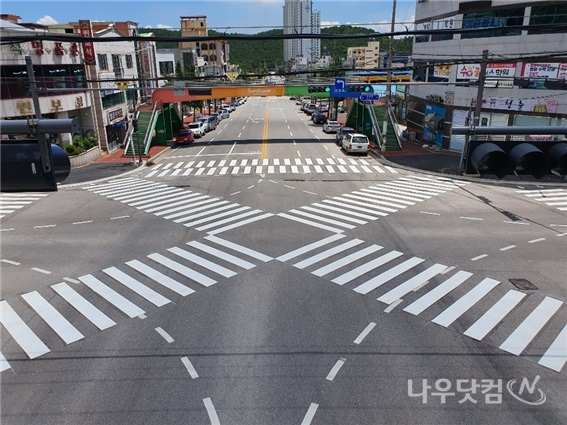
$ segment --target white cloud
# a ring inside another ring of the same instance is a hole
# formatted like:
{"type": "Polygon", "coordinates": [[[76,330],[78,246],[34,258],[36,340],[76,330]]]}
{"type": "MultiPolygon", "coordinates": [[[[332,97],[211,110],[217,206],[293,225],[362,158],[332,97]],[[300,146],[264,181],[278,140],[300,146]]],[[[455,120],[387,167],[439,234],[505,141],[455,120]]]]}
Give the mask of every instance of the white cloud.
{"type": "Polygon", "coordinates": [[[59,22],[47,14],[46,16],[43,17],[36,21],[37,24],[45,25],[49,25],[56,24],[59,22]]]}
{"type": "Polygon", "coordinates": [[[336,21],[322,21],[321,23],[321,27],[338,26],[342,25],[341,24],[340,22],[336,21]]]}
{"type": "Polygon", "coordinates": [[[169,25],[161,24],[156,24],[158,25],[154,28],[167,29],[173,29],[173,27],[169,25]]]}

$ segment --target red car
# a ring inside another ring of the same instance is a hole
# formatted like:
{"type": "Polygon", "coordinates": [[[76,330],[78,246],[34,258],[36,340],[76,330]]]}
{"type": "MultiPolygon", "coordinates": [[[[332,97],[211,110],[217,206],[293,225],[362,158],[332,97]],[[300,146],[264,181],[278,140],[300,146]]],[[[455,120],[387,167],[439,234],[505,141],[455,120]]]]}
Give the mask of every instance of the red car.
{"type": "Polygon", "coordinates": [[[186,128],[181,130],[180,130],[175,139],[175,144],[178,145],[191,144],[194,140],[194,134],[190,129],[186,128]]]}

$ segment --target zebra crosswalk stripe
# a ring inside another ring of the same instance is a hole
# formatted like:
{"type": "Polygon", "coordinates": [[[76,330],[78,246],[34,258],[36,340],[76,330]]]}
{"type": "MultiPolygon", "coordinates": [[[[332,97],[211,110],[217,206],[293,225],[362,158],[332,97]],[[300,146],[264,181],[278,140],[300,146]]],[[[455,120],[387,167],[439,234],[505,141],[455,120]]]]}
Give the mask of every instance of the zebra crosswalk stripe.
{"type": "Polygon", "coordinates": [[[194,270],[168,258],[160,254],[157,253],[148,255],[148,258],[198,283],[206,287],[210,286],[217,283],[217,281],[194,270]]]}
{"type": "Polygon", "coordinates": [[[285,262],[306,253],[336,241],[344,238],[345,235],[340,234],[336,234],[317,241],[277,257],[278,261],[285,262]]]}
{"type": "Polygon", "coordinates": [[[205,239],[225,247],[259,260],[263,262],[269,262],[273,258],[264,254],[243,246],[218,237],[213,235],[205,236],[205,239]]]}
{"type": "Polygon", "coordinates": [[[285,218],[302,223],[308,225],[315,227],[316,227],[336,233],[341,233],[345,231],[343,229],[339,229],[329,226],[324,225],[313,221],[294,216],[289,214],[283,213],[279,213],[278,216],[285,218]]]}
{"type": "Polygon", "coordinates": [[[145,313],[142,309],[115,291],[93,276],[91,275],[87,275],[77,278],[92,290],[131,318],[138,316],[145,313]]]}
{"type": "Polygon", "coordinates": [[[228,278],[236,275],[237,273],[231,270],[220,265],[190,252],[182,249],[178,247],[168,248],[168,251],[180,257],[185,259],[222,276],[228,278]]]}
{"type": "Polygon", "coordinates": [[[195,292],[194,290],[184,285],[168,276],[137,260],[131,260],[125,264],[142,274],[148,277],[159,284],[173,291],[182,296],[186,296],[195,292]]]}
{"type": "Polygon", "coordinates": [[[17,314],[7,301],[3,300],[0,303],[0,322],[24,351],[30,359],[38,357],[49,352],[49,349],[17,314]]]}
{"type": "MultiPolygon", "coordinates": [[[[332,282],[339,285],[343,285],[361,276],[366,273],[379,267],[403,255],[400,251],[392,251],[379,257],[371,260],[333,279],[332,282]]],[[[360,288],[359,290],[364,290],[364,288],[360,288]]],[[[354,290],[358,292],[356,288],[354,290]]]]}
{"type": "Polygon", "coordinates": [[[36,291],[33,291],[29,293],[23,294],[22,297],[30,306],[59,336],[67,345],[84,338],[84,335],[80,332],[58,311],[36,291]]]}
{"type": "Polygon", "coordinates": [[[567,324],[559,333],[555,340],[552,343],[538,362],[541,366],[547,367],[560,373],[567,361],[567,324]]]}
{"type": "Polygon", "coordinates": [[[366,294],[376,289],[391,280],[421,263],[426,260],[417,257],[413,257],[394,267],[374,277],[355,288],[354,291],[362,294],[366,294]]]}
{"type": "MultiPolygon", "coordinates": [[[[230,224],[220,228],[218,228],[208,232],[208,234],[212,235],[220,233],[233,229],[237,227],[243,226],[256,221],[262,220],[269,217],[275,215],[271,213],[263,213],[265,214],[255,216],[241,221],[236,223],[230,224]]],[[[255,210],[258,211],[260,210],[255,210]]]]}
{"type": "Polygon", "coordinates": [[[323,252],[308,258],[295,264],[294,263],[294,267],[301,269],[305,268],[309,266],[325,259],[333,255],[340,253],[360,244],[365,242],[359,239],[354,239],[341,244],[329,249],[323,252]]]}
{"type": "Polygon", "coordinates": [[[103,272],[136,293],[157,306],[160,307],[171,302],[170,300],[148,287],[142,284],[142,283],[115,267],[109,267],[111,268],[104,269],[103,272]]]}
{"type": "Polygon", "coordinates": [[[9,364],[4,355],[0,352],[0,372],[4,372],[3,371],[11,368],[10,364],[9,364]]]}
{"type": "Polygon", "coordinates": [[[358,260],[374,253],[382,249],[383,247],[376,245],[372,245],[370,246],[346,256],[334,262],[320,268],[312,272],[315,276],[323,276],[349,264],[354,261],[358,260]]]}
{"type": "Polygon", "coordinates": [[[447,268],[447,266],[440,264],[435,264],[412,278],[397,286],[388,292],[379,297],[378,300],[387,304],[391,304],[422,285],[430,279],[434,277],[447,268]]]}
{"type": "Polygon", "coordinates": [[[255,267],[255,265],[247,261],[241,259],[237,257],[197,241],[191,241],[186,244],[190,246],[200,250],[221,259],[243,268],[247,270],[251,269],[255,267]]]}

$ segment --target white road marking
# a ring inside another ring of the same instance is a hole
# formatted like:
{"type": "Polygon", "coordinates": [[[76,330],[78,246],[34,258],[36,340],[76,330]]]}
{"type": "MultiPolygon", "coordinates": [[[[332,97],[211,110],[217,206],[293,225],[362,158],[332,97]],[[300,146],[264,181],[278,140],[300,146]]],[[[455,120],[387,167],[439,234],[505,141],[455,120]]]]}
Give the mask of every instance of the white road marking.
{"type": "Polygon", "coordinates": [[[425,270],[379,297],[378,300],[387,304],[391,304],[404,296],[416,288],[420,286],[444,270],[448,266],[440,264],[434,264],[434,265],[425,270]]]}
{"type": "Polygon", "coordinates": [[[95,292],[112,304],[131,318],[136,317],[146,312],[115,291],[93,276],[91,275],[86,275],[78,278],[78,279],[95,292]]]}
{"type": "Polygon", "coordinates": [[[537,363],[541,365],[549,368],[560,373],[564,366],[567,361],[567,324],[558,335],[554,341],[549,347],[542,357],[537,363]]]}
{"type": "Polygon", "coordinates": [[[210,398],[204,398],[203,401],[208,414],[209,418],[211,422],[211,425],[220,425],[220,422],[218,416],[216,412],[213,404],[210,398]]]}
{"type": "Polygon", "coordinates": [[[37,271],[37,272],[45,274],[51,274],[51,271],[48,271],[40,268],[34,267],[30,269],[36,271],[37,271]]]}
{"type": "Polygon", "coordinates": [[[335,364],[329,373],[326,378],[326,380],[331,381],[333,381],[337,374],[340,370],[346,361],[346,358],[340,358],[335,364]]]}
{"type": "Polygon", "coordinates": [[[384,311],[386,313],[388,313],[392,311],[397,306],[402,302],[403,302],[403,299],[399,299],[389,305],[384,311]]]}
{"type": "Polygon", "coordinates": [[[535,239],[528,242],[529,243],[531,243],[529,244],[535,243],[546,240],[546,238],[537,238],[539,239],[535,239]]]}
{"type": "Polygon", "coordinates": [[[360,344],[369,333],[373,330],[376,325],[376,323],[375,322],[371,322],[358,336],[354,341],[354,344],[360,344]]]}
{"type": "Polygon", "coordinates": [[[52,225],[44,225],[38,226],[34,226],[35,229],[48,228],[55,227],[58,225],[54,224],[50,224],[52,225]]]}
{"type": "Polygon", "coordinates": [[[183,357],[184,358],[181,358],[182,363],[183,363],[192,379],[195,379],[199,377],[199,376],[194,367],[188,358],[189,357],[183,357]]]}
{"type": "Polygon", "coordinates": [[[75,279],[67,277],[64,277],[63,280],[76,284],[82,283],[81,282],[75,279]]]}
{"type": "Polygon", "coordinates": [[[312,402],[301,424],[302,425],[310,425],[317,410],[319,405],[312,402]]]}
{"type": "Polygon", "coordinates": [[[516,248],[516,245],[510,245],[502,248],[500,248],[500,251],[506,251],[511,249],[516,248]]]}
{"type": "Polygon", "coordinates": [[[472,220],[483,221],[483,219],[482,218],[470,217],[463,216],[459,218],[462,218],[460,219],[472,220]]]}
{"type": "Polygon", "coordinates": [[[396,251],[392,251],[379,257],[369,261],[364,264],[341,275],[331,281],[339,285],[343,285],[358,277],[383,265],[390,261],[403,255],[401,252],[396,251]]]}
{"type": "Polygon", "coordinates": [[[270,262],[273,258],[261,253],[248,248],[223,239],[212,235],[210,235],[205,237],[205,239],[213,242],[218,244],[222,246],[257,259],[264,262],[270,262]]]}
{"type": "Polygon", "coordinates": [[[148,287],[142,284],[142,283],[115,267],[110,267],[102,271],[120,283],[155,305],[160,307],[171,302],[170,300],[148,287]]]}
{"type": "Polygon", "coordinates": [[[123,216],[112,217],[109,219],[114,220],[127,218],[131,217],[128,215],[123,216]]]}
{"type": "Polygon", "coordinates": [[[11,368],[11,367],[6,359],[2,353],[0,351],[0,371],[3,371],[11,368]]]}
{"type": "Polygon", "coordinates": [[[38,357],[49,352],[49,348],[44,344],[18,315],[8,303],[3,299],[0,303],[0,322],[20,346],[26,353],[30,359],[38,357]]]}
{"type": "Polygon", "coordinates": [[[170,343],[174,342],[174,339],[165,331],[160,327],[155,328],[155,329],[166,341],[166,342],[170,343]]]}
{"type": "Polygon", "coordinates": [[[17,265],[21,265],[21,263],[14,261],[6,259],[1,259],[3,260],[0,260],[1,262],[9,264],[19,266],[17,265]]]}
{"type": "Polygon", "coordinates": [[[488,256],[487,254],[483,254],[476,257],[470,259],[472,260],[469,261],[475,261],[479,260],[488,256]]]}
{"type": "MultiPolygon", "coordinates": [[[[354,291],[363,294],[367,294],[391,280],[425,261],[424,259],[414,257],[374,277],[355,288],[354,291]]],[[[397,255],[396,250],[386,255],[397,255]]]]}
{"type": "Polygon", "coordinates": [[[88,221],[75,222],[71,223],[74,225],[85,224],[91,223],[94,221],[92,220],[86,220],[88,221]]]}
{"type": "Polygon", "coordinates": [[[206,287],[210,286],[218,282],[215,280],[183,265],[164,256],[156,253],[148,255],[148,259],[149,258],[190,279],[206,287]]]}

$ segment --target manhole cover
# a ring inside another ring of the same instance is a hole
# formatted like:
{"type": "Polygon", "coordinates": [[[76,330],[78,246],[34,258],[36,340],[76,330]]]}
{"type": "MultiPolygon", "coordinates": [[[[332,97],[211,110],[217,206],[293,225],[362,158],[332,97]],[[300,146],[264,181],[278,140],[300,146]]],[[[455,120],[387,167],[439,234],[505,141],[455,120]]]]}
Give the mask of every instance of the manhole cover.
{"type": "Polygon", "coordinates": [[[510,282],[519,289],[522,290],[537,290],[538,288],[529,281],[526,279],[518,279],[514,278],[516,279],[509,279],[510,282]]]}

